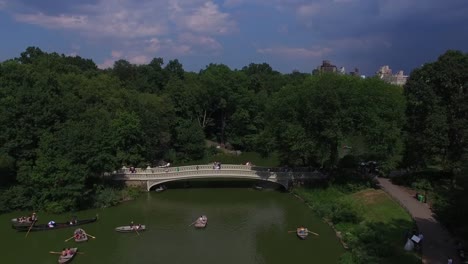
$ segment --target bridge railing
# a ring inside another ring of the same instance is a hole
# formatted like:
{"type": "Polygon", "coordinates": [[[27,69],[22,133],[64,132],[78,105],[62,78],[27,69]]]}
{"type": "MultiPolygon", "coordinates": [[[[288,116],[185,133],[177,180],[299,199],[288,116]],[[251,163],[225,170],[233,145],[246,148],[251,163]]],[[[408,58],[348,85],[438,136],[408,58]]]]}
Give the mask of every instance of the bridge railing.
{"type": "Polygon", "coordinates": [[[162,173],[125,173],[127,172],[113,174],[113,180],[143,180],[166,179],[188,178],[209,177],[244,177],[257,178],[266,180],[291,179],[322,179],[327,177],[319,172],[276,172],[245,170],[219,169],[221,170],[198,170],[175,171],[169,171],[162,173]]]}
{"type": "MultiPolygon", "coordinates": [[[[132,173],[136,174],[141,173],[145,174],[149,173],[156,174],[162,174],[170,172],[195,171],[193,170],[215,170],[214,165],[210,164],[206,165],[197,165],[174,167],[149,167],[145,169],[139,168],[134,168],[134,172],[131,171],[130,168],[123,168],[116,171],[117,174],[122,173],[132,173]]],[[[221,164],[221,170],[245,170],[249,171],[270,172],[314,172],[315,169],[310,167],[289,168],[283,167],[266,167],[243,165],[225,164],[221,164]]]]}

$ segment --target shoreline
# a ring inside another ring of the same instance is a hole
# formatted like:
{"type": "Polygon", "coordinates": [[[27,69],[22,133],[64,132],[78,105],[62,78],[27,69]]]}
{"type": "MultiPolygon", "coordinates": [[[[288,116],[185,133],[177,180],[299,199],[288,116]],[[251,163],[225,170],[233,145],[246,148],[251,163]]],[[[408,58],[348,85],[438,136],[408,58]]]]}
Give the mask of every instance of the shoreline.
{"type": "MultiPolygon", "coordinates": [[[[322,218],[322,220],[330,226],[334,231],[336,236],[341,244],[345,250],[349,250],[349,246],[344,242],[343,237],[340,231],[337,230],[331,221],[327,220],[326,218],[322,218]]],[[[290,192],[292,195],[301,201],[315,213],[315,212],[312,206],[303,198],[297,194],[293,192],[290,192]]]]}

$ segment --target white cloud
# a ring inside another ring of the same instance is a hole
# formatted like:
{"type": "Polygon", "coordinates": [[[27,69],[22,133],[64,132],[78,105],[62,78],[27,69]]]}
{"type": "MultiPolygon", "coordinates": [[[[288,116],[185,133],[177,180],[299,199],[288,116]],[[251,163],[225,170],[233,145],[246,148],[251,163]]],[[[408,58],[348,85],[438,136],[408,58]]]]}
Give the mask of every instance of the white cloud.
{"type": "Polygon", "coordinates": [[[204,49],[208,50],[212,50],[214,51],[222,49],[222,47],[220,43],[213,38],[208,36],[194,35],[196,34],[188,33],[184,33],[179,36],[179,41],[182,43],[191,44],[195,46],[198,46],[204,49]]]}
{"type": "MultiPolygon", "coordinates": [[[[229,13],[222,11],[219,5],[210,0],[162,0],[158,1],[146,0],[133,1],[129,0],[98,0],[92,4],[71,4],[62,10],[73,10],[66,12],[53,14],[39,11],[19,12],[17,10],[42,10],[35,6],[31,8],[24,7],[15,9],[12,13],[17,21],[55,30],[61,30],[81,35],[90,44],[97,43],[107,45],[113,49],[109,57],[103,60],[99,67],[104,68],[111,67],[116,59],[125,59],[132,63],[139,64],[146,63],[153,57],[162,56],[181,56],[194,53],[211,54],[222,50],[222,46],[213,36],[235,32],[238,26],[229,13]]],[[[0,4],[5,2],[0,0],[0,4]]],[[[73,48],[72,52],[77,52],[73,48]]]]}
{"type": "Polygon", "coordinates": [[[170,8],[169,6],[171,20],[178,25],[181,30],[187,30],[192,32],[201,33],[212,35],[230,33],[236,30],[237,28],[235,21],[231,18],[230,14],[220,11],[219,6],[211,1],[207,1],[201,5],[196,6],[192,5],[183,5],[177,0],[170,0],[170,8]]]}
{"type": "Polygon", "coordinates": [[[56,28],[75,29],[86,28],[89,24],[88,17],[81,15],[75,15],[65,16],[67,15],[52,16],[46,15],[42,13],[38,13],[36,14],[17,14],[15,17],[17,21],[43,26],[49,28],[56,28]]]}
{"type": "Polygon", "coordinates": [[[135,55],[128,58],[128,61],[133,64],[146,64],[150,62],[151,58],[145,55],[135,55]]]}
{"type": "Polygon", "coordinates": [[[302,58],[321,57],[331,52],[333,50],[330,48],[325,47],[307,48],[285,47],[272,47],[274,48],[269,48],[257,49],[257,52],[263,54],[276,55],[281,57],[296,58],[302,58]]]}

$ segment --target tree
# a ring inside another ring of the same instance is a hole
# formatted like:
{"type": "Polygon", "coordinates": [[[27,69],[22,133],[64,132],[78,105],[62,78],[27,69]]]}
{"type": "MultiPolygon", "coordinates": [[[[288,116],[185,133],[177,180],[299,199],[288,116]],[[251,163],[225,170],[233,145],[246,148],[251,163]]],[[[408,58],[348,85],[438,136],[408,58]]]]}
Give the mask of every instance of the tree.
{"type": "Polygon", "coordinates": [[[185,72],[181,63],[176,59],[174,60],[170,60],[166,66],[165,65],[164,71],[167,77],[167,81],[173,78],[175,78],[183,81],[185,72]]]}
{"type": "Polygon", "coordinates": [[[468,132],[468,55],[459,51],[448,51],[435,62],[426,64],[412,72],[405,87],[405,94],[408,103],[406,113],[408,124],[406,129],[407,133],[407,146],[406,157],[408,162],[423,167],[429,165],[437,165],[448,171],[454,176],[459,171],[466,156],[468,144],[467,140],[468,132]]]}
{"type": "Polygon", "coordinates": [[[390,85],[378,80],[365,80],[349,76],[341,76],[333,74],[326,74],[316,76],[310,76],[298,86],[293,85],[287,86],[274,95],[267,108],[267,131],[275,138],[276,148],[285,163],[293,165],[306,165],[323,166],[331,168],[336,166],[340,157],[339,150],[343,142],[350,137],[357,136],[367,144],[367,153],[381,161],[388,167],[395,167],[402,151],[401,136],[401,131],[403,124],[404,99],[401,91],[396,86],[390,85]]]}

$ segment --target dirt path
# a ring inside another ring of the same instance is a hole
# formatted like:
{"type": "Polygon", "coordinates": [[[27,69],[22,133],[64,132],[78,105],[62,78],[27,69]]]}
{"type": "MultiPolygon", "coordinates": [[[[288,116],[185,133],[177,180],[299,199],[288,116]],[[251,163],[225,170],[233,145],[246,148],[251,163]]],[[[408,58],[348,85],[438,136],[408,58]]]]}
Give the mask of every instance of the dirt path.
{"type": "Polygon", "coordinates": [[[433,214],[427,204],[422,204],[400,187],[391,183],[388,179],[378,178],[378,181],[382,189],[385,191],[407,209],[417,224],[419,230],[424,236],[422,249],[423,263],[432,264],[447,264],[448,256],[452,257],[454,263],[460,263],[459,261],[454,242],[451,236],[446,230],[433,216],[433,214]]]}

